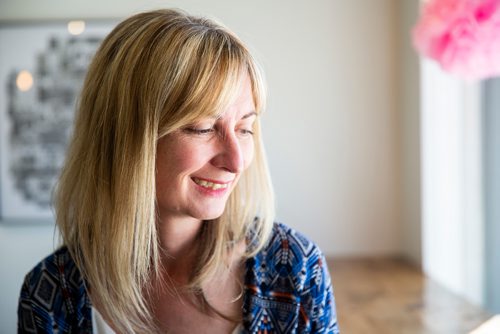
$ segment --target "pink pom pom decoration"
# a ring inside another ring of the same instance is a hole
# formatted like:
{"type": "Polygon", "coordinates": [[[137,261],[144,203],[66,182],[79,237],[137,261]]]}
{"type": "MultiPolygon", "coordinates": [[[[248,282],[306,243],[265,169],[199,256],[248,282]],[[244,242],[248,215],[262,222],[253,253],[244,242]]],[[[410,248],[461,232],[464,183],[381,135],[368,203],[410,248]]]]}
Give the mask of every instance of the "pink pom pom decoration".
{"type": "Polygon", "coordinates": [[[424,3],[421,16],[419,21],[413,30],[413,42],[416,49],[423,55],[437,61],[444,70],[466,79],[483,79],[488,77],[500,75],[500,0],[430,0],[424,3]]]}

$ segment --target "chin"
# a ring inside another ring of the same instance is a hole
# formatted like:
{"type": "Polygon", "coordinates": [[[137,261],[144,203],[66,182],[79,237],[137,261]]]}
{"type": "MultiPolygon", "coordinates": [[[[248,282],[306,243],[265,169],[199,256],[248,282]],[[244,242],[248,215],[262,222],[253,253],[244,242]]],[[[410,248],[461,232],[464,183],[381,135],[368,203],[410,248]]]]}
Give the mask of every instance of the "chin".
{"type": "Polygon", "coordinates": [[[203,220],[214,220],[222,216],[223,212],[222,210],[222,212],[214,214],[208,214],[204,216],[205,217],[201,219],[203,220]]]}
{"type": "Polygon", "coordinates": [[[201,213],[197,216],[201,220],[213,220],[218,218],[221,217],[224,212],[224,208],[223,208],[219,210],[208,210],[203,213],[201,213]]]}

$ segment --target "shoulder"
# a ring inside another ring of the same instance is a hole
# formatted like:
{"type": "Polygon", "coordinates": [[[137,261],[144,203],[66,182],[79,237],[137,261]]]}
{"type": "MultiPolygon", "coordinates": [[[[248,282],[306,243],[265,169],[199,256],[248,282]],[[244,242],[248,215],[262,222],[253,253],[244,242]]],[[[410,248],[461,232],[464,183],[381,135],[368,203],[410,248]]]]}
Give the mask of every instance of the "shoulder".
{"type": "MultiPolygon", "coordinates": [[[[273,230],[268,243],[262,252],[267,258],[271,258],[275,260],[280,260],[281,263],[288,263],[294,266],[300,265],[301,273],[306,274],[309,269],[309,265],[320,260],[322,253],[319,247],[310,239],[300,232],[282,223],[274,223],[273,230]]],[[[299,269],[297,266],[295,269],[299,269]]]]}
{"type": "Polygon", "coordinates": [[[323,266],[324,258],[321,251],[318,246],[303,234],[284,224],[275,222],[271,235],[267,244],[251,261],[255,281],[265,290],[270,289],[289,290],[290,293],[299,294],[305,289],[309,277],[317,271],[317,266],[323,266]]]}
{"type": "Polygon", "coordinates": [[[84,281],[67,248],[62,247],[38,263],[26,276],[21,289],[18,308],[18,323],[19,329],[29,332],[29,330],[51,332],[55,329],[63,333],[71,330],[75,326],[84,325],[83,322],[88,315],[86,310],[90,307],[90,302],[86,293],[84,281]]]}
{"type": "Polygon", "coordinates": [[[26,275],[26,279],[29,285],[32,286],[41,279],[46,278],[58,281],[60,275],[71,272],[76,266],[67,248],[65,247],[61,247],[53,253],[48,256],[42,260],[26,275]]]}
{"type": "Polygon", "coordinates": [[[293,252],[297,257],[306,258],[321,253],[317,245],[302,233],[282,223],[274,223],[272,233],[266,250],[269,251],[280,249],[285,249],[293,252]]]}
{"type": "Polygon", "coordinates": [[[58,292],[58,289],[78,289],[83,283],[80,273],[67,248],[62,247],[41,261],[26,275],[24,283],[30,294],[40,300],[40,302],[47,304],[51,299],[50,297],[58,292]]]}
{"type": "Polygon", "coordinates": [[[263,249],[247,262],[247,271],[245,281],[246,293],[244,306],[245,316],[245,323],[248,328],[254,328],[265,329],[262,324],[267,322],[270,328],[279,327],[278,332],[323,333],[338,333],[334,300],[330,277],[324,256],[319,247],[303,234],[288,226],[280,223],[275,223],[269,241],[263,249]],[[271,320],[262,318],[264,314],[272,315],[271,320]]]}

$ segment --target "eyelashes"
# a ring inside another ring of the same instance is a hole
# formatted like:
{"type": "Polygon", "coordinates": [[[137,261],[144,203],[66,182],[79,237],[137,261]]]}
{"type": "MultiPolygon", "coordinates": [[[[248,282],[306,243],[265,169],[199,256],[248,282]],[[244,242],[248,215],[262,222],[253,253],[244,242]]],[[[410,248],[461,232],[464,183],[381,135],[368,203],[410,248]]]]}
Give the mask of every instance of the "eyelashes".
{"type": "Polygon", "coordinates": [[[243,135],[254,135],[254,132],[252,130],[244,129],[240,129],[239,132],[243,135]]]}
{"type": "Polygon", "coordinates": [[[198,135],[205,135],[210,134],[215,132],[215,130],[213,127],[209,128],[201,128],[201,129],[193,127],[189,127],[184,129],[185,132],[198,135]]]}
{"type": "MultiPolygon", "coordinates": [[[[186,133],[191,134],[199,136],[205,136],[214,134],[216,131],[215,127],[206,128],[188,127],[183,129],[186,133]]],[[[253,130],[242,128],[241,129],[237,129],[236,132],[243,136],[253,136],[254,134],[253,130]]]]}

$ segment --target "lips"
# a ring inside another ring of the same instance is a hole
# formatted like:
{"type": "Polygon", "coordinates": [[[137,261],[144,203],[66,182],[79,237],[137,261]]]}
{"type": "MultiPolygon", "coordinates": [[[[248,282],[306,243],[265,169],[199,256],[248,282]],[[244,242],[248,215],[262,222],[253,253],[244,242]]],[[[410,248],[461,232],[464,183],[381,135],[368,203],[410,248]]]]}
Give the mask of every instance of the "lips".
{"type": "Polygon", "coordinates": [[[219,190],[228,188],[228,187],[231,182],[219,182],[211,180],[201,179],[202,178],[192,177],[193,181],[198,185],[204,188],[211,190],[219,190]]]}

